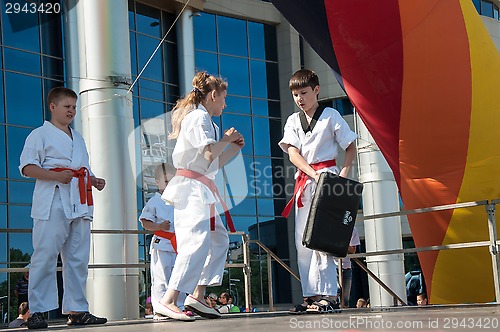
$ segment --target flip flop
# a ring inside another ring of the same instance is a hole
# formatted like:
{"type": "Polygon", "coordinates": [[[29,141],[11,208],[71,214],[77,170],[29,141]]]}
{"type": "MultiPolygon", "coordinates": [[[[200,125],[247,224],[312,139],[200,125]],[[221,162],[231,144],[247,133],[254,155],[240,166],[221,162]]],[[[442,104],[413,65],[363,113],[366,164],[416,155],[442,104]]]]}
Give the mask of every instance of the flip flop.
{"type": "Polygon", "coordinates": [[[339,304],[337,303],[333,303],[331,300],[324,298],[317,301],[314,301],[311,305],[310,304],[306,310],[307,315],[308,314],[323,314],[330,313],[339,312],[339,304]]]}

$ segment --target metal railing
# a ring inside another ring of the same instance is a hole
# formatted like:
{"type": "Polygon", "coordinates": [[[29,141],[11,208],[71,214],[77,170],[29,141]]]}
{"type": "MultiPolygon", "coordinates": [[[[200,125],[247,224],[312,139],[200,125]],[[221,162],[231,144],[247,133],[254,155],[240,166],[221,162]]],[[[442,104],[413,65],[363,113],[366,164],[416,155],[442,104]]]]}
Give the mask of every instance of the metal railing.
{"type": "MultiPolygon", "coordinates": [[[[484,247],[488,247],[491,257],[496,301],[500,301],[500,263],[499,248],[500,242],[497,238],[496,221],[496,204],[500,203],[500,199],[489,201],[479,201],[453,204],[424,208],[357,217],[359,221],[433,212],[481,206],[485,206],[488,221],[489,240],[414,248],[391,250],[387,250],[365,253],[348,254],[345,258],[350,258],[394,298],[394,304],[400,303],[406,305],[405,301],[396,294],[358,259],[383,255],[414,253],[429,251],[484,247]]],[[[272,268],[271,264],[273,259],[285,269],[291,276],[300,281],[299,277],[283,261],[261,242],[257,240],[250,240],[249,235],[243,232],[236,232],[229,235],[238,235],[242,236],[243,256],[243,263],[226,263],[226,268],[243,268],[245,289],[245,307],[247,312],[252,310],[251,293],[250,243],[256,244],[266,252],[267,256],[269,311],[275,311],[273,293],[272,268]]],[[[131,264],[90,264],[88,269],[111,268],[149,268],[149,262],[131,264]]],[[[134,230],[91,230],[92,234],[128,234],[132,235],[145,234],[152,234],[148,231],[134,230]]],[[[28,268],[0,268],[0,273],[25,272],[28,268]]],[[[0,229],[1,232],[31,233],[31,229],[0,229]]]]}

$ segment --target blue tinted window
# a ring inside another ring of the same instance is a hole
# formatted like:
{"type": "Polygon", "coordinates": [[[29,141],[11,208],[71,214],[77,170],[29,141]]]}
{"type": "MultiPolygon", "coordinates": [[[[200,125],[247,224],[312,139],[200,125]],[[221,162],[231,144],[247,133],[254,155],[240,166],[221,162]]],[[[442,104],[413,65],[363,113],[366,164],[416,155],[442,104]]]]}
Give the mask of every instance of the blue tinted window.
{"type": "Polygon", "coordinates": [[[7,182],[5,181],[0,181],[0,203],[7,203],[7,182]]]}
{"type": "Polygon", "coordinates": [[[140,103],[141,115],[141,119],[143,120],[157,117],[163,115],[165,112],[165,106],[163,103],[146,100],[141,99],[140,103]]]}
{"type": "Polygon", "coordinates": [[[140,4],[141,3],[136,2],[136,31],[152,36],[159,38],[163,37],[162,36],[161,31],[160,17],[161,13],[160,10],[140,4]]]}
{"type": "Polygon", "coordinates": [[[243,136],[245,141],[245,145],[242,150],[242,154],[251,155],[253,151],[252,150],[253,143],[252,136],[252,120],[250,116],[242,116],[230,114],[223,114],[222,117],[223,130],[229,129],[229,128],[233,127],[239,131],[243,136]]]}
{"type": "MultiPolygon", "coordinates": [[[[9,126],[7,129],[7,135],[9,156],[8,165],[8,177],[20,179],[22,177],[18,168],[19,166],[19,157],[24,146],[25,141],[31,130],[26,128],[20,128],[9,126]]],[[[12,194],[12,191],[9,192],[12,194]]]]}
{"type": "Polygon", "coordinates": [[[275,195],[273,195],[274,186],[273,181],[274,177],[273,170],[270,159],[266,158],[256,158],[251,167],[255,173],[255,180],[253,184],[252,184],[258,197],[267,197],[271,198],[275,195]]]}
{"type": "Polygon", "coordinates": [[[227,56],[221,56],[220,68],[220,72],[221,76],[227,79],[229,84],[228,93],[235,95],[249,96],[250,93],[249,82],[248,59],[244,58],[239,58],[227,56]]]}
{"type": "Polygon", "coordinates": [[[195,55],[196,70],[201,71],[206,71],[210,74],[217,76],[218,76],[218,69],[217,54],[197,51],[196,50],[195,55]]]}
{"type": "Polygon", "coordinates": [[[276,63],[267,62],[266,64],[267,76],[269,78],[275,78],[273,79],[269,79],[267,80],[268,90],[268,97],[269,99],[278,100],[280,99],[279,86],[279,80],[277,79],[279,76],[278,64],[276,63]]]}
{"type": "Polygon", "coordinates": [[[43,122],[42,94],[41,83],[41,79],[12,73],[5,73],[6,80],[6,84],[5,88],[6,92],[6,106],[7,122],[10,124],[15,124],[33,127],[40,126],[43,122]],[[29,91],[29,98],[26,98],[26,91],[29,91]],[[24,87],[21,89],[18,87],[24,87]]]}
{"type": "MultiPolygon", "coordinates": [[[[237,216],[233,218],[234,225],[235,224],[236,231],[241,231],[247,233],[249,232],[249,228],[254,227],[256,226],[257,222],[257,218],[255,217],[245,217],[237,216]]],[[[236,242],[241,242],[241,236],[237,236],[239,237],[233,237],[235,238],[230,240],[236,242]]]]}
{"type": "Polygon", "coordinates": [[[267,118],[253,117],[254,139],[254,151],[255,155],[260,156],[271,156],[270,141],[269,119],[267,118]]]}
{"type": "Polygon", "coordinates": [[[31,255],[33,252],[32,241],[32,237],[31,233],[12,233],[9,235],[10,243],[10,247],[12,248],[21,250],[22,253],[27,253],[31,255]]]}
{"type": "Polygon", "coordinates": [[[215,16],[211,14],[204,13],[200,13],[200,16],[194,16],[194,30],[200,32],[194,34],[194,41],[195,49],[200,50],[213,51],[213,52],[217,51],[216,36],[215,16]]]}
{"type": "Polygon", "coordinates": [[[255,196],[255,185],[251,185],[255,182],[255,170],[253,165],[255,160],[251,157],[244,156],[243,159],[245,165],[246,177],[249,186],[248,191],[248,196],[255,196]]]}
{"type": "Polygon", "coordinates": [[[27,228],[32,228],[33,225],[31,215],[31,206],[23,206],[9,205],[9,227],[12,228],[22,229],[27,228]]]}
{"type": "Polygon", "coordinates": [[[145,79],[139,79],[139,94],[144,98],[154,99],[156,100],[163,101],[164,99],[164,88],[163,83],[153,81],[145,79]]]}
{"type": "Polygon", "coordinates": [[[272,199],[259,199],[257,200],[258,210],[258,215],[261,216],[274,216],[274,200],[272,199]]]}
{"type": "Polygon", "coordinates": [[[232,96],[228,95],[226,99],[227,108],[223,111],[226,112],[245,114],[250,114],[250,99],[248,98],[244,98],[232,96]]]}
{"type": "Polygon", "coordinates": [[[247,44],[246,21],[222,16],[218,16],[217,19],[218,26],[219,48],[219,52],[225,54],[237,55],[242,56],[248,56],[247,44]]]}
{"type": "Polygon", "coordinates": [[[480,13],[481,1],[482,0],[472,0],[473,3],[475,7],[478,12],[479,13],[480,13]]]}
{"type": "Polygon", "coordinates": [[[35,184],[35,182],[27,182],[9,181],[8,185],[9,195],[9,203],[26,204],[32,204],[32,196],[35,184]]]}
{"type": "Polygon", "coordinates": [[[41,74],[40,56],[35,54],[11,49],[7,48],[4,48],[5,62],[5,68],[11,70],[40,76],[41,74]]]}
{"type": "MultiPolygon", "coordinates": [[[[0,71],[0,123],[5,123],[4,100],[4,96],[3,81],[3,72],[0,71]]],[[[1,56],[1,52],[0,54],[1,56]]],[[[0,62],[1,64],[1,60],[0,62]]]]}
{"type": "MultiPolygon", "coordinates": [[[[3,44],[17,48],[36,52],[40,52],[40,44],[38,24],[38,15],[29,14],[29,13],[6,14],[4,10],[2,10],[2,18],[3,40],[3,44]]],[[[2,9],[6,9],[3,5],[2,9]]]]}
{"type": "Polygon", "coordinates": [[[253,97],[263,98],[267,98],[268,96],[267,76],[266,63],[262,61],[251,60],[250,63],[251,72],[252,92],[253,97]]]}
{"type": "Polygon", "coordinates": [[[248,215],[255,216],[256,214],[256,202],[255,198],[246,198],[237,205],[232,208],[231,210],[231,214],[234,215],[248,215]]]}
{"type": "MultiPolygon", "coordinates": [[[[137,35],[138,65],[139,72],[142,70],[158,45],[160,40],[145,36],[141,35],[137,35]]],[[[149,78],[163,82],[162,52],[160,47],[151,60],[142,74],[142,77],[149,78]]]]}
{"type": "MultiPolygon", "coordinates": [[[[3,204],[0,204],[0,228],[7,228],[7,206],[3,204]]],[[[5,189],[5,184],[3,186],[5,189]]],[[[0,186],[1,187],[2,187],[1,183],[0,186]]],[[[0,250],[1,252],[1,247],[0,250]]]]}
{"type": "Polygon", "coordinates": [[[0,126],[0,178],[6,178],[6,155],[5,134],[5,126],[1,125],[3,126],[0,126]]]}
{"type": "Polygon", "coordinates": [[[260,23],[248,22],[249,37],[250,51],[250,58],[266,59],[265,43],[264,34],[264,25],[260,23]]]}
{"type": "MultiPolygon", "coordinates": [[[[62,59],[54,58],[55,57],[42,56],[42,71],[45,77],[60,81],[55,84],[59,86],[65,85],[61,82],[64,80],[64,63],[62,59]]],[[[51,83],[54,84],[54,82],[51,83]]]]}
{"type": "Polygon", "coordinates": [[[485,0],[481,1],[481,15],[488,17],[493,17],[493,5],[491,2],[483,1],[485,0]]]}
{"type": "Polygon", "coordinates": [[[252,99],[252,113],[256,115],[269,116],[268,103],[268,101],[266,100],[252,99]]]}
{"type": "Polygon", "coordinates": [[[134,4],[135,2],[131,0],[128,1],[129,15],[129,29],[131,30],[135,30],[135,9],[134,4]]]}
{"type": "Polygon", "coordinates": [[[138,73],[137,68],[137,51],[136,38],[136,34],[132,32],[130,34],[130,46],[131,66],[131,71],[133,78],[134,76],[136,77],[138,73]]]}

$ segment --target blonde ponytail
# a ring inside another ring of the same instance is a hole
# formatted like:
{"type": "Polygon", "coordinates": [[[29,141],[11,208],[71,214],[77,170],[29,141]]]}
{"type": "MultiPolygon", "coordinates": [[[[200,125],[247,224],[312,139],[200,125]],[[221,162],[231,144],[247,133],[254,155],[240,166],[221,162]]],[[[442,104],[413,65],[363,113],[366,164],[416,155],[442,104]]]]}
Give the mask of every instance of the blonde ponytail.
{"type": "Polygon", "coordinates": [[[172,125],[172,131],[167,138],[171,139],[176,139],[180,132],[182,120],[193,110],[200,104],[202,104],[206,97],[211,91],[215,90],[219,93],[227,89],[228,83],[222,79],[209,74],[203,71],[204,72],[198,72],[194,77],[192,82],[193,88],[183,99],[178,100],[172,111],[172,117],[171,121],[172,125]]]}

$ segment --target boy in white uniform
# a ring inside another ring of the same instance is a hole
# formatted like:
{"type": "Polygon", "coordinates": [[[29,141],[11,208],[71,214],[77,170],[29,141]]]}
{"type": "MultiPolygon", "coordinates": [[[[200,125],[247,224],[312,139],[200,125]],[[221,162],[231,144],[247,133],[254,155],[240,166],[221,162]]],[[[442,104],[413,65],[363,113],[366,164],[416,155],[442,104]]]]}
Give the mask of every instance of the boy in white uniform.
{"type": "Polygon", "coordinates": [[[95,177],[90,170],[88,155],[84,140],[70,125],[76,113],[76,104],[77,96],[75,92],[62,86],[50,90],[47,98],[51,114],[51,122],[45,121],[42,126],[33,130],[27,138],[20,159],[20,171],[23,176],[37,179],[33,195],[31,216],[34,220],[32,238],[34,251],[31,258],[28,293],[31,316],[26,323],[29,330],[48,327],[42,313],[59,307],[56,277],[57,258],[60,253],[63,265],[64,292],[62,306],[63,313],[68,314],[68,325],[106,324],[106,318],[99,318],[89,313],[85,292],[90,251],[90,224],[93,212],[92,186],[101,191],[105,186],[105,180],[95,177]]]}
{"type": "Polygon", "coordinates": [[[294,100],[301,111],[289,116],[285,125],[283,139],[278,143],[284,152],[288,153],[290,160],[297,168],[296,180],[294,196],[285,209],[282,216],[287,217],[292,207],[295,198],[295,239],[297,251],[298,263],[304,302],[291,309],[289,313],[319,312],[330,312],[338,308],[336,304],[337,292],[337,275],[334,257],[325,253],[309,249],[302,245],[302,240],[306,222],[315,188],[321,172],[340,173],[335,161],[337,157],[339,148],[346,150],[344,162],[340,176],[347,176],[355,156],[355,147],[352,143],[357,137],[339,113],[333,108],[319,109],[318,96],[320,89],[318,76],[311,70],[304,69],[296,72],[292,75],[289,85],[294,100]]]}
{"type": "Polygon", "coordinates": [[[149,200],[144,207],[139,219],[144,229],[154,231],[154,235],[151,241],[150,251],[151,259],[150,267],[151,277],[151,301],[155,314],[153,319],[160,320],[165,317],[155,312],[161,299],[166,291],[176,257],[176,252],[177,246],[173,223],[174,219],[174,207],[165,203],[161,198],[161,195],[164,191],[168,183],[175,174],[175,168],[169,164],[162,163],[154,169],[155,181],[158,187],[158,192],[153,195],[149,200]]]}
{"type": "MultiPolygon", "coordinates": [[[[172,132],[169,137],[177,139],[173,154],[173,162],[177,170],[176,175],[170,182],[161,198],[175,205],[174,221],[178,246],[178,253],[166,294],[160,301],[161,305],[157,312],[175,319],[189,321],[195,319],[182,312],[176,304],[180,292],[189,294],[184,303],[186,309],[208,318],[219,318],[220,314],[217,310],[208,306],[204,299],[204,293],[207,286],[221,285],[229,243],[227,232],[214,206],[217,201],[225,206],[213,181],[219,168],[228,162],[244,145],[243,137],[233,128],[226,131],[222,139],[218,142],[219,128],[211,121],[211,116],[220,116],[224,107],[227,93],[227,83],[221,79],[200,71],[193,79],[193,90],[183,99],[179,100],[174,108],[172,116],[172,132]]],[[[230,217],[226,213],[226,220],[230,229],[234,230],[230,217]]]]}

